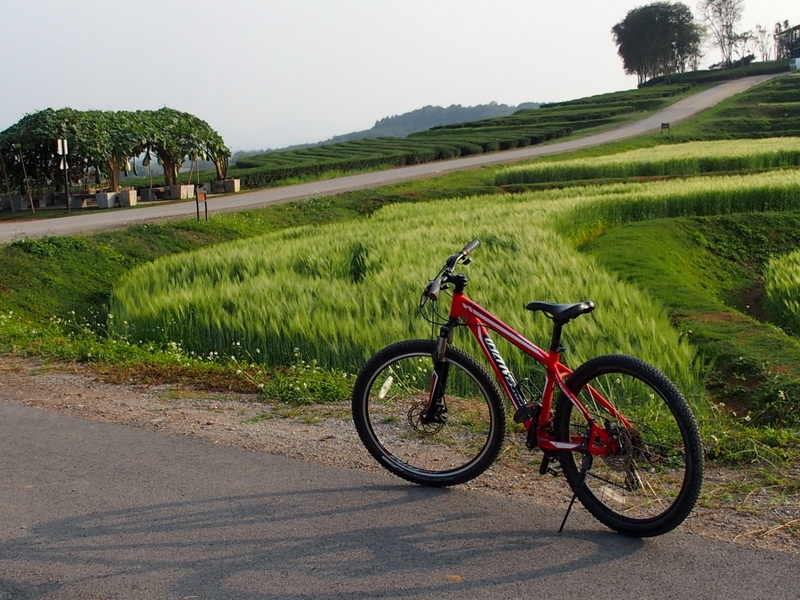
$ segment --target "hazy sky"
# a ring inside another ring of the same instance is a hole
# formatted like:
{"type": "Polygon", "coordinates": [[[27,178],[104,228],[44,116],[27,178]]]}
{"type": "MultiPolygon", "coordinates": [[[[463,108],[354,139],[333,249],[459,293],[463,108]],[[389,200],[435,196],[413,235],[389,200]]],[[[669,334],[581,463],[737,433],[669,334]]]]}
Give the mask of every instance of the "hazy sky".
{"type": "MultiPolygon", "coordinates": [[[[0,38],[8,56],[0,64],[0,132],[27,114],[46,108],[125,110],[171,108],[191,113],[207,121],[233,150],[265,149],[324,140],[333,136],[372,127],[376,120],[430,105],[539,102],[563,100],[636,87],[636,78],[625,75],[609,30],[632,9],[652,2],[645,0],[137,0],[128,3],[109,0],[0,0],[0,38]]],[[[760,24],[771,30],[776,21],[800,22],[800,9],[795,0],[746,0],[742,30],[760,24]]],[[[719,61],[719,51],[709,50],[704,65],[719,61]]],[[[683,2],[694,9],[694,0],[683,2]]]]}

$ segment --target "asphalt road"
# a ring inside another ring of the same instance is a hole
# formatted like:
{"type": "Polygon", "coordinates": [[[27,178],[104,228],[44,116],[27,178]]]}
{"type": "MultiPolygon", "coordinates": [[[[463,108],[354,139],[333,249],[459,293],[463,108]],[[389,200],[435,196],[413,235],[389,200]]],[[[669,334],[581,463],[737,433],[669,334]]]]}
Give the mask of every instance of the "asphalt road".
{"type": "MultiPolygon", "coordinates": [[[[374,187],[435,176],[440,174],[494,164],[514,162],[535,157],[572,151],[632,137],[660,129],[662,123],[675,124],[688,118],[728,97],[775,76],[767,75],[729,81],[680,101],[666,109],[643,119],[603,133],[542,146],[536,146],[484,155],[480,155],[377,172],[349,176],[335,179],[244,193],[213,199],[210,211],[226,211],[256,207],[374,187]]],[[[8,243],[20,237],[64,236],[119,227],[142,222],[189,217],[196,214],[196,203],[192,200],[174,204],[144,205],[127,209],[114,209],[104,213],[82,214],[77,210],[65,217],[0,223],[0,243],[8,243]]]]}
{"type": "Polygon", "coordinates": [[[0,599],[225,599],[374,598],[425,599],[605,598],[646,600],[697,597],[712,599],[799,598],[800,574],[796,555],[750,549],[675,532],[652,540],[632,540],[609,532],[581,511],[572,515],[563,534],[556,534],[564,506],[550,508],[462,489],[436,490],[406,484],[395,478],[308,463],[124,426],[110,425],[4,402],[0,397],[0,599]]]}

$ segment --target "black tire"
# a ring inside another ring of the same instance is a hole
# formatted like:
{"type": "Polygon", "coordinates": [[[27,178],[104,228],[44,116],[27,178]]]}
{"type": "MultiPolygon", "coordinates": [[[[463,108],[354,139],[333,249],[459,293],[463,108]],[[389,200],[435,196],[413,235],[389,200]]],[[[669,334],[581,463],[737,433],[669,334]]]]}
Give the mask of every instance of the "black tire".
{"type": "Polygon", "coordinates": [[[495,460],[502,446],[506,425],[506,414],[499,390],[488,372],[469,355],[458,349],[449,346],[444,357],[449,366],[445,395],[447,413],[443,423],[423,425],[420,420],[421,408],[427,400],[433,371],[435,342],[431,340],[410,340],[397,343],[381,350],[368,361],[357,376],[352,399],[352,409],[355,426],[365,447],[380,464],[394,474],[411,482],[429,486],[448,486],[466,482],[483,473],[495,460]]]}
{"type": "MultiPolygon", "coordinates": [[[[601,426],[615,427],[620,439],[619,449],[614,455],[594,457],[584,480],[580,476],[583,454],[576,452],[560,452],[559,458],[565,476],[580,502],[599,521],[622,534],[634,537],[650,537],[663,534],[677,527],[692,510],[700,492],[703,475],[703,450],[695,419],[687,403],[675,385],[659,370],[636,358],[619,355],[607,355],[591,359],[574,371],[566,384],[601,426]],[[629,429],[624,427],[588,393],[588,385],[600,392],[633,426],[629,429]]],[[[558,403],[554,421],[556,437],[560,442],[580,438],[587,431],[587,421],[562,392],[558,403]]]]}

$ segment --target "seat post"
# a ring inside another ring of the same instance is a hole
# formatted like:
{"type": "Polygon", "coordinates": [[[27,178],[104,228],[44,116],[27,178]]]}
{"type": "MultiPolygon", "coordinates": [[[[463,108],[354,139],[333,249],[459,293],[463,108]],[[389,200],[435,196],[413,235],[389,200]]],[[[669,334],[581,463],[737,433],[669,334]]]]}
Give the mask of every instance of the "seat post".
{"type": "Polygon", "coordinates": [[[550,346],[550,352],[559,352],[561,347],[560,341],[562,330],[563,324],[554,322],[553,331],[550,346]]]}

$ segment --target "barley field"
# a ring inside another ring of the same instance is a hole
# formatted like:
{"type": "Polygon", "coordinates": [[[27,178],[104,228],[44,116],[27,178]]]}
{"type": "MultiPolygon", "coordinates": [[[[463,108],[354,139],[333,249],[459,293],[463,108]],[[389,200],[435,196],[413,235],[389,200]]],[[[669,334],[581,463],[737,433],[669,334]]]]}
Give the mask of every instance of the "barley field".
{"type": "MultiPolygon", "coordinates": [[[[318,360],[321,365],[353,373],[371,353],[396,340],[430,336],[432,329],[417,313],[417,299],[428,280],[435,276],[445,258],[473,237],[484,242],[465,271],[471,280],[467,293],[533,340],[545,345],[550,331],[549,321],[522,308],[530,300],[568,302],[590,299],[597,303],[597,310],[567,326],[568,361],[575,365],[592,356],[609,352],[629,352],[661,367],[686,390],[699,389],[701,376],[696,370],[694,351],[671,326],[663,307],[574,249],[578,240],[614,223],[676,215],[796,208],[800,205],[800,172],[790,171],[758,175],[579,188],[516,195],[464,198],[422,204],[387,206],[363,221],[292,229],[155,261],[136,269],[114,289],[109,327],[133,340],[179,340],[184,348],[199,355],[214,353],[271,364],[289,364],[298,353],[318,360]]],[[[519,368],[513,355],[508,362],[519,368]]]]}
{"type": "Polygon", "coordinates": [[[796,336],[800,336],[800,250],[789,254],[771,259],[768,263],[764,277],[765,297],[766,308],[773,322],[779,325],[789,332],[796,336]]]}
{"type": "Polygon", "coordinates": [[[777,138],[692,142],[644,148],[607,156],[563,161],[549,160],[509,167],[499,172],[495,178],[495,184],[500,185],[595,180],[609,178],[674,176],[728,172],[753,172],[765,170],[797,167],[800,163],[800,137],[784,137],[777,138]]]}

